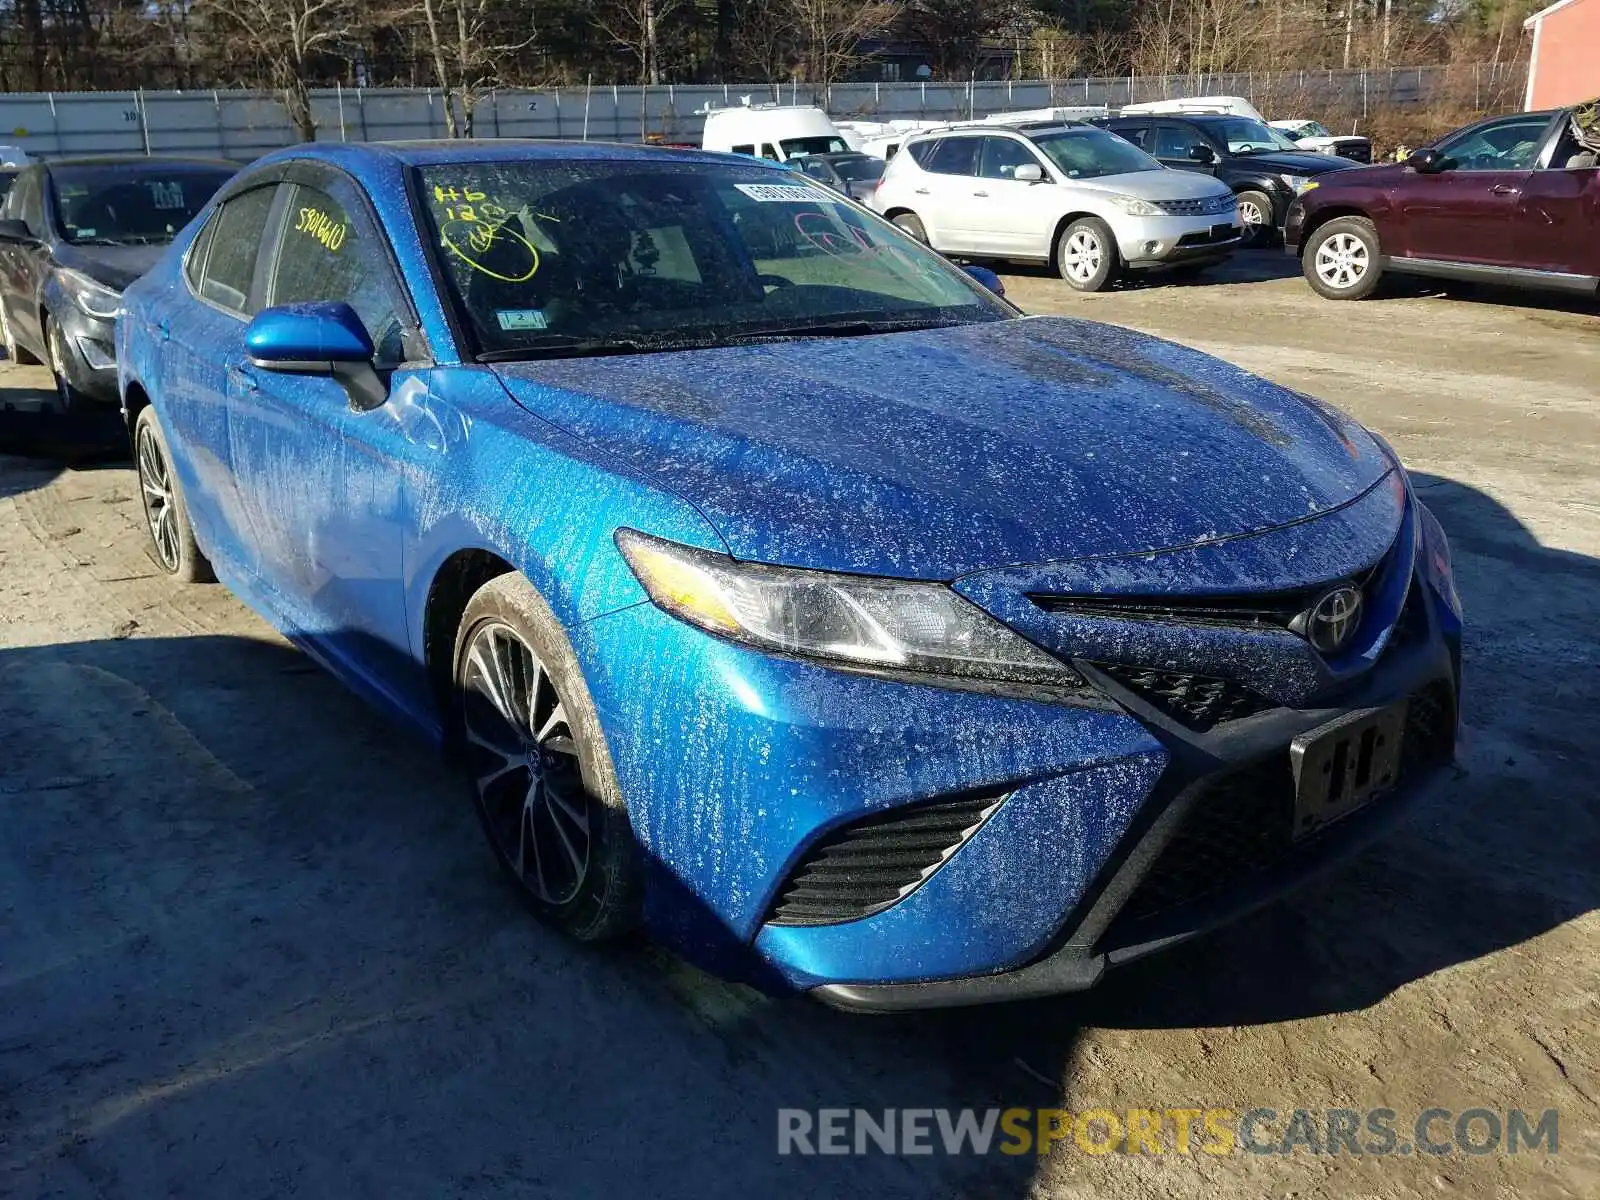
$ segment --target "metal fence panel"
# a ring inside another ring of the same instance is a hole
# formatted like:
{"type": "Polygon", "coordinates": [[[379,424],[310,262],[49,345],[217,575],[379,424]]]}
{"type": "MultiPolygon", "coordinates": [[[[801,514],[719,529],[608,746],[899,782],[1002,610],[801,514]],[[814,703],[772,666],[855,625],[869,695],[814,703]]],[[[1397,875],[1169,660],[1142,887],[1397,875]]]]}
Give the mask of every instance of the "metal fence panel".
{"type": "MultiPolygon", "coordinates": [[[[477,136],[639,141],[652,136],[668,142],[699,143],[706,107],[776,102],[822,105],[838,119],[964,119],[1020,109],[1081,105],[1118,105],[1177,96],[1242,95],[1269,115],[1318,118],[1345,131],[1375,112],[1424,104],[1450,89],[1475,107],[1519,103],[1526,65],[1485,64],[1476,67],[1185,75],[959,83],[839,83],[826,88],[764,84],[502,90],[482,96],[474,117],[477,136]]],[[[36,156],[100,153],[187,153],[247,160],[297,140],[283,108],[271,95],[236,91],[17,94],[0,97],[0,141],[14,142],[36,156]]],[[[376,140],[444,137],[447,131],[444,96],[435,89],[333,89],[313,92],[318,140],[376,140]]]]}

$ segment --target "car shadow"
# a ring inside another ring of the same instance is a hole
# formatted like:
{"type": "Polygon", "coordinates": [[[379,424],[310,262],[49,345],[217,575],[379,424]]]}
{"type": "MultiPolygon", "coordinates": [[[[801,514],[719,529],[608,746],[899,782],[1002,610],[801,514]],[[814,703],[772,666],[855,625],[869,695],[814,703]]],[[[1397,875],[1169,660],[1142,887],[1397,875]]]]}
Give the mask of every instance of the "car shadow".
{"type": "MultiPolygon", "coordinates": [[[[1263,283],[1300,276],[1299,262],[1279,247],[1265,247],[1237,251],[1220,263],[1189,271],[1183,269],[1124,272],[1112,286],[1112,291],[1140,291],[1165,287],[1182,288],[1224,284],[1263,283]]],[[[991,263],[989,265],[1009,276],[1060,282],[1053,270],[1044,264],[991,263]]]]}
{"type": "Polygon", "coordinates": [[[1592,318],[1600,317],[1600,295],[1583,295],[1462,281],[1450,281],[1413,276],[1391,275],[1383,280],[1374,297],[1379,304],[1386,299],[1417,298],[1437,298],[1458,302],[1547,312],[1557,317],[1559,328],[1571,328],[1592,336],[1594,328],[1590,321],[1568,322],[1559,320],[1561,314],[1592,318]]]}
{"type": "Polygon", "coordinates": [[[779,1109],[1074,1106],[1063,1085],[1085,1026],[1144,1029],[1273,1023],[1367,1007],[1413,979],[1523,943],[1600,906],[1600,817],[1589,802],[1596,762],[1580,715],[1600,707],[1595,671],[1553,684],[1518,632],[1538,622],[1550,660],[1586,661],[1600,594],[1598,561],[1545,546],[1491,497],[1448,479],[1418,475],[1415,482],[1452,537],[1469,618],[1466,781],[1339,875],[1206,939],[1112,974],[1096,992],[1008,1006],[868,1018],[723,983],[642,942],[582,948],[531,921],[493,867],[457,779],[430,747],[379,718],[306,658],[273,637],[138,638],[0,649],[0,797],[7,811],[0,907],[9,922],[0,969],[0,1091],[10,1133],[0,1159],[21,1194],[42,1194],[63,1177],[136,1178],[147,1194],[177,1193],[223,1169],[239,1193],[441,1195],[492,1187],[568,1196],[834,1196],[847,1184],[862,1195],[1027,1196],[1032,1162],[1007,1156],[782,1158],[775,1153],[779,1109]]]}

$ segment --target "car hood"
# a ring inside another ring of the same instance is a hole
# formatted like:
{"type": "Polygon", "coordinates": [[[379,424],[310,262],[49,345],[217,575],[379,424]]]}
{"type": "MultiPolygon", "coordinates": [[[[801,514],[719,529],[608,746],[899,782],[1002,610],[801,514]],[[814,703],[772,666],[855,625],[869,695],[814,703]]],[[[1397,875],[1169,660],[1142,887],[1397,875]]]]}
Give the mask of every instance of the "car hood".
{"type": "Polygon", "coordinates": [[[1386,455],[1360,426],[1325,406],[1196,351],[1113,326],[1054,318],[1026,318],[935,330],[641,355],[502,364],[496,368],[516,401],[696,505],[738,558],[905,577],[951,579],[980,569],[1175,548],[1267,529],[1317,516],[1362,494],[1391,469],[1386,455]]]}
{"type": "Polygon", "coordinates": [[[168,245],[82,246],[62,243],[54,256],[60,266],[76,270],[115,290],[121,291],[151,268],[166,251],[168,245]]]}
{"type": "Polygon", "coordinates": [[[1145,199],[1158,200],[1189,199],[1213,195],[1231,195],[1231,188],[1213,177],[1190,171],[1170,169],[1129,172],[1086,179],[1068,180],[1069,185],[1110,193],[1130,195],[1145,199]]]}
{"type": "Polygon", "coordinates": [[[1266,170],[1301,175],[1314,175],[1337,169],[1347,169],[1349,161],[1327,154],[1307,152],[1273,151],[1235,156],[1231,161],[1240,164],[1250,164],[1266,170]]]}

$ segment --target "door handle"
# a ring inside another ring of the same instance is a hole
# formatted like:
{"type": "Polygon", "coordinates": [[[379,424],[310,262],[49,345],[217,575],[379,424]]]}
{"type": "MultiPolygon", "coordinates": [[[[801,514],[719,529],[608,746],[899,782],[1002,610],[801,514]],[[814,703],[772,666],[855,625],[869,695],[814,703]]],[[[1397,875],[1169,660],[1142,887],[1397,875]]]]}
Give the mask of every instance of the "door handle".
{"type": "Polygon", "coordinates": [[[259,380],[254,372],[244,367],[237,365],[233,365],[228,368],[229,377],[237,381],[245,390],[253,392],[259,390],[259,380]]]}
{"type": "Polygon", "coordinates": [[[1505,184],[1497,184],[1489,189],[1492,195],[1506,195],[1515,194],[1518,190],[1517,186],[1505,184]]]}
{"type": "Polygon", "coordinates": [[[980,190],[972,193],[974,197],[983,198],[988,198],[989,192],[980,190]]]}
{"type": "Polygon", "coordinates": [[[914,194],[921,195],[929,195],[929,189],[923,188],[914,189],[914,194]]]}
{"type": "Polygon", "coordinates": [[[165,321],[158,321],[155,326],[155,331],[159,340],[163,342],[170,340],[171,333],[169,324],[165,321]]]}

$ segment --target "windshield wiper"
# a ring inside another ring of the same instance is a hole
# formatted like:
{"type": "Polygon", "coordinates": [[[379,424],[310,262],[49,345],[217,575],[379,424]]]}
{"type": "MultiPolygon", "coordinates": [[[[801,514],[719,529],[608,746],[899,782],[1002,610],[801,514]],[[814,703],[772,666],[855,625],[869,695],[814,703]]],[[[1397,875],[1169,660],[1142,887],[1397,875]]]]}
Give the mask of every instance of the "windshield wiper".
{"type": "Polygon", "coordinates": [[[476,361],[487,364],[530,360],[645,353],[683,348],[695,348],[696,342],[680,346],[653,341],[621,338],[615,339],[582,338],[507,349],[486,351],[476,355],[476,361]]]}
{"type": "Polygon", "coordinates": [[[950,324],[946,321],[876,321],[857,319],[830,323],[796,325],[729,334],[718,340],[726,344],[741,344],[765,340],[804,337],[850,337],[928,329],[950,324]]]}
{"type": "Polygon", "coordinates": [[[77,245],[108,246],[121,246],[129,244],[118,239],[99,236],[80,236],[72,239],[72,244],[77,245]]]}

